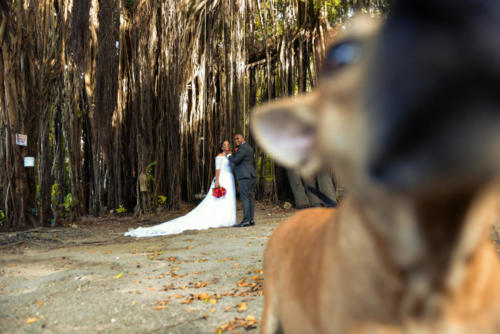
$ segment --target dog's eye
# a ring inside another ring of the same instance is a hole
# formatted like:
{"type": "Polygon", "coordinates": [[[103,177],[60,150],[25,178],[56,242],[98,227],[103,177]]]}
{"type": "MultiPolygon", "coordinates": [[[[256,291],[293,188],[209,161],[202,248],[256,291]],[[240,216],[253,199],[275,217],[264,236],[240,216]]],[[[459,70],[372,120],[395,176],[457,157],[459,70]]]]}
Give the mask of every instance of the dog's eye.
{"type": "Polygon", "coordinates": [[[350,40],[335,45],[329,49],[326,55],[325,59],[324,70],[328,72],[333,72],[338,70],[342,68],[347,65],[352,64],[358,61],[361,57],[361,44],[357,41],[350,40]]]}

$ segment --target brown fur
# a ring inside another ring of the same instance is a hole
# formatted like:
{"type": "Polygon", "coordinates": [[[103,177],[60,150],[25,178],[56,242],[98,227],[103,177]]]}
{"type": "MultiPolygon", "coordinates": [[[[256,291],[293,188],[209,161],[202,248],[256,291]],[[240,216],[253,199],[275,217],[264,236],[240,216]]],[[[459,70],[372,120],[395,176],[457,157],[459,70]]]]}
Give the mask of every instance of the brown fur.
{"type": "MultiPolygon", "coordinates": [[[[257,109],[252,113],[252,128],[258,143],[285,165],[310,176],[320,168],[333,168],[350,189],[352,195],[337,209],[312,209],[301,211],[280,226],[271,237],[264,258],[265,285],[262,333],[421,333],[500,333],[500,264],[485,230],[493,220],[498,201],[498,161],[483,153],[483,142],[472,137],[465,146],[443,146],[443,153],[454,149],[461,160],[450,168],[439,160],[440,156],[408,146],[407,161],[426,159],[431,170],[410,169],[409,179],[375,182],[364,169],[379,146],[377,130],[384,129],[384,118],[374,119],[363,107],[358,88],[365,84],[370,63],[366,59],[322,80],[315,92],[307,96],[279,101],[257,109]],[[301,138],[298,148],[281,142],[301,138]],[[477,158],[467,171],[470,155],[477,158]],[[484,170],[493,171],[485,175],[484,170]]],[[[434,143],[453,143],[453,135],[459,143],[464,131],[476,131],[467,121],[459,123],[454,119],[432,134],[434,143]]],[[[500,125],[486,120],[477,121],[489,143],[498,148],[499,138],[495,131],[500,125]]],[[[363,38],[363,31],[372,35],[375,30],[370,24],[362,23],[362,29],[353,28],[357,37],[363,38]]],[[[397,165],[388,165],[389,171],[399,172],[397,165]]],[[[368,51],[374,42],[372,38],[367,44],[368,51]]],[[[435,147],[428,146],[429,152],[435,147]]]]}
{"type": "MultiPolygon", "coordinates": [[[[287,333],[497,333],[500,328],[500,266],[484,227],[493,220],[488,216],[498,201],[498,195],[492,192],[477,204],[481,211],[475,212],[467,219],[483,232],[466,260],[455,258],[449,265],[446,275],[451,280],[452,272],[457,270],[460,283],[446,282],[421,302],[420,307],[429,314],[423,315],[413,311],[405,313],[403,305],[405,295],[410,288],[405,279],[405,273],[393,262],[387,243],[374,230],[364,214],[361,204],[352,199],[345,200],[340,209],[310,209],[301,211],[280,226],[269,240],[264,259],[265,284],[264,289],[265,302],[262,320],[262,333],[277,333],[280,326],[287,333]]],[[[455,254],[461,252],[455,248],[455,254]]]]}

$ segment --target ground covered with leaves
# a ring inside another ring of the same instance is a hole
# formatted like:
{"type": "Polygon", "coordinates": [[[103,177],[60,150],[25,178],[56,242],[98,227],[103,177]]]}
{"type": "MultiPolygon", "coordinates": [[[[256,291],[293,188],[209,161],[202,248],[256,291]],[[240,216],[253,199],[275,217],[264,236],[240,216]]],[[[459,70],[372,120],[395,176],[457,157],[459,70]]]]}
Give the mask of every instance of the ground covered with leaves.
{"type": "Polygon", "coordinates": [[[265,245],[271,232],[292,213],[275,206],[267,206],[260,203],[256,210],[256,226],[247,228],[222,228],[203,231],[188,231],[179,235],[140,239],[124,237],[123,233],[132,227],[153,225],[182,214],[190,208],[175,213],[145,217],[139,220],[129,216],[98,219],[87,218],[64,227],[38,229],[21,232],[0,234],[0,333],[39,332],[62,333],[72,332],[87,333],[242,333],[258,331],[262,308],[263,281],[262,258],[265,245]]]}

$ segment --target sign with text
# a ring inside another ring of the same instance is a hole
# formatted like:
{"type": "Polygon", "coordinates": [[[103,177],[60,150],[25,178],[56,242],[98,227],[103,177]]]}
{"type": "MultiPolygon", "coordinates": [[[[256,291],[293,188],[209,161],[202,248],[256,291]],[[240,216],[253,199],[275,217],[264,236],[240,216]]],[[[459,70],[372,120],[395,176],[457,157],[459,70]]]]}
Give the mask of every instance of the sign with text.
{"type": "Polygon", "coordinates": [[[35,158],[33,157],[24,157],[24,167],[34,167],[35,165],[35,158]]]}
{"type": "Polygon", "coordinates": [[[16,145],[25,146],[27,146],[27,135],[21,134],[16,134],[16,145]]]}

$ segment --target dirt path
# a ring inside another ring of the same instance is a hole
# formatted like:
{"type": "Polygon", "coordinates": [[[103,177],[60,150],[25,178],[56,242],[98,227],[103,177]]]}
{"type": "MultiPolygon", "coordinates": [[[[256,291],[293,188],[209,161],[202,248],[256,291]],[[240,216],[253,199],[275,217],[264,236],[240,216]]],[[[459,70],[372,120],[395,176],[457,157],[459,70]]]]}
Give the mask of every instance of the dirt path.
{"type": "Polygon", "coordinates": [[[23,234],[0,234],[0,333],[7,333],[102,333],[214,333],[227,331],[232,333],[257,332],[262,308],[262,255],[267,238],[278,225],[293,213],[260,205],[256,212],[257,225],[249,228],[224,228],[201,231],[189,231],[179,235],[144,239],[136,239],[121,236],[128,228],[159,223],[166,217],[152,217],[139,223],[131,217],[102,220],[84,220],[75,227],[35,230],[23,234]]]}
{"type": "MultiPolygon", "coordinates": [[[[0,233],[0,333],[219,333],[257,333],[262,309],[262,255],[268,237],[281,222],[293,213],[259,204],[256,213],[257,226],[249,228],[224,228],[201,231],[189,231],[179,235],[144,239],[125,238],[122,234],[131,227],[153,225],[184,213],[189,209],[169,215],[146,217],[139,221],[131,217],[83,220],[73,227],[32,230],[19,233],[0,233]]],[[[498,218],[489,233],[500,257],[500,210],[498,218]]]]}

